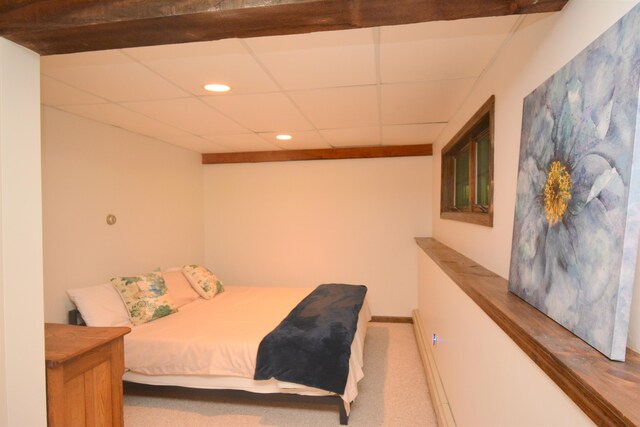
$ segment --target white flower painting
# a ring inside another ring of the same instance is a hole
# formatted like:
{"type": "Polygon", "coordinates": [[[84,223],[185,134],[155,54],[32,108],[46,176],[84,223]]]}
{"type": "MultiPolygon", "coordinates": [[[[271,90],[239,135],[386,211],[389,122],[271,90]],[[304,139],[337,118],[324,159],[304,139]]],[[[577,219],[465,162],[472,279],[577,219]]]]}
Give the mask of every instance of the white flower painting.
{"type": "Polygon", "coordinates": [[[509,284],[510,290],[555,320],[611,359],[624,360],[640,227],[640,142],[638,98],[640,75],[640,6],[636,6],[611,28],[524,99],[523,119],[509,284]]]}

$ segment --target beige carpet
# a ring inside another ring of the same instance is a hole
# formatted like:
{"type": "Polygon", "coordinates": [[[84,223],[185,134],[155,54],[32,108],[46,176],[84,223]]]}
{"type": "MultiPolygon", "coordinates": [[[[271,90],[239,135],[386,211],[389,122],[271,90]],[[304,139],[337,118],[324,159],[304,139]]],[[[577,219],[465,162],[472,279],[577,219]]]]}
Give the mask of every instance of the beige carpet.
{"type": "MultiPolygon", "coordinates": [[[[370,323],[365,344],[365,377],[359,384],[359,395],[353,404],[349,424],[354,427],[393,426],[437,426],[412,327],[408,324],[370,323]]],[[[161,395],[155,390],[136,389],[125,391],[124,404],[125,427],[146,426],[325,426],[340,425],[337,407],[333,405],[283,402],[278,399],[258,400],[244,396],[222,397],[218,394],[212,396],[210,391],[192,391],[180,389],[164,390],[161,395]]]]}

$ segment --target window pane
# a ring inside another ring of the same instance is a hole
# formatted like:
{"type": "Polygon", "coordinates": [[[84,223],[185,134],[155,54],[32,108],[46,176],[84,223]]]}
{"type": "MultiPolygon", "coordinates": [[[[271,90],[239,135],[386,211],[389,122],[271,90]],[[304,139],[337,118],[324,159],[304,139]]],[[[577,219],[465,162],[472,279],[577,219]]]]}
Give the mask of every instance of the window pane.
{"type": "Polygon", "coordinates": [[[476,144],[476,204],[484,206],[488,206],[489,202],[489,188],[490,184],[489,171],[490,145],[490,138],[488,133],[483,133],[479,138],[476,144]]]}
{"type": "Polygon", "coordinates": [[[444,219],[466,222],[493,227],[492,193],[494,164],[492,143],[493,137],[495,96],[491,96],[485,103],[442,149],[441,172],[440,217],[444,219]]]}
{"type": "Polygon", "coordinates": [[[458,209],[463,209],[469,207],[469,147],[467,146],[454,157],[455,161],[454,200],[454,206],[458,209]]]}

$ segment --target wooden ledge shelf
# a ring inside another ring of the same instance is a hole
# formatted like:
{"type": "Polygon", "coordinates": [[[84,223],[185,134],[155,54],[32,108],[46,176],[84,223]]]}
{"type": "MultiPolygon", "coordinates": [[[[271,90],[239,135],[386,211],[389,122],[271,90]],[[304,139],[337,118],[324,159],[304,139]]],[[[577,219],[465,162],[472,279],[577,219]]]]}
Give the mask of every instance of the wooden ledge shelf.
{"type": "Polygon", "coordinates": [[[433,238],[416,238],[417,245],[499,326],[598,426],[640,426],[640,354],[627,348],[626,362],[615,362],[608,359],[583,341],[507,289],[507,280],[488,270],[433,238]]]}

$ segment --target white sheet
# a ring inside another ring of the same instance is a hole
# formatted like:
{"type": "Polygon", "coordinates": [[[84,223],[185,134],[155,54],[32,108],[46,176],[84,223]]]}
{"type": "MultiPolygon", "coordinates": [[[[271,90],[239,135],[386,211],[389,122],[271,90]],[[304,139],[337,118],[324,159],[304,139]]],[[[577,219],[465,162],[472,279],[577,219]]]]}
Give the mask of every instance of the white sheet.
{"type": "MultiPolygon", "coordinates": [[[[158,320],[132,328],[132,332],[125,336],[125,380],[135,382],[159,385],[175,385],[200,388],[235,389],[267,393],[279,392],[312,395],[328,395],[333,393],[309,387],[274,380],[262,381],[253,381],[258,347],[263,337],[276,327],[299,301],[311,292],[312,288],[266,288],[227,286],[225,292],[210,300],[199,299],[180,308],[179,312],[158,320]]],[[[357,383],[363,376],[363,353],[367,322],[372,318],[366,300],[359,317],[357,332],[352,345],[349,376],[345,392],[342,396],[348,412],[350,402],[357,396],[357,383]]]]}

